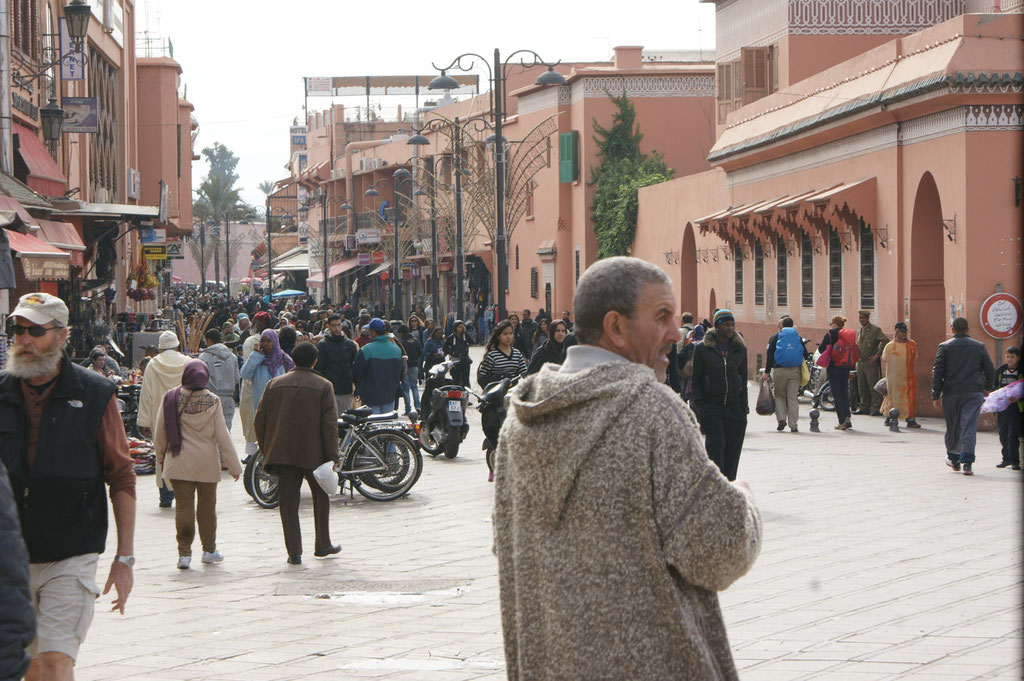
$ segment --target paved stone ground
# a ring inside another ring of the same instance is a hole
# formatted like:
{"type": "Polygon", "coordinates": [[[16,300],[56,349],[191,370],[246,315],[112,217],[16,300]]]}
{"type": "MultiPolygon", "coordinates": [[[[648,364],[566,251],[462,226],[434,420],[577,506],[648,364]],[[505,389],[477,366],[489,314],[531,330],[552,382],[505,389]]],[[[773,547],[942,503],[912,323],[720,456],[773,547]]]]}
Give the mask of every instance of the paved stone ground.
{"type": "MultiPolygon", "coordinates": [[[[744,680],[1020,679],[1022,675],[1021,523],[1022,473],[994,469],[999,457],[995,433],[980,433],[975,477],[955,476],[944,464],[941,423],[922,418],[922,430],[890,434],[879,418],[855,417],[855,431],[840,434],[826,414],[821,435],[807,433],[806,407],[802,407],[801,434],[776,433],[774,418],[751,415],[740,473],[753,487],[765,520],[764,550],[753,570],[721,596],[735,657],[744,680]]],[[[340,496],[332,501],[332,536],[345,547],[339,556],[318,561],[311,556],[312,522],[307,491],[301,511],[307,551],[303,566],[287,566],[278,512],[259,509],[229,477],[219,486],[219,547],[227,558],[220,566],[201,566],[197,544],[193,570],[177,571],[172,511],[158,508],[153,477],[139,479],[136,584],[124,617],[106,611],[103,597],[79,662],[77,679],[214,680],[358,679],[369,678],[432,680],[503,679],[504,673],[495,558],[491,554],[491,488],[480,448],[482,437],[476,420],[457,460],[425,458],[423,475],[408,497],[387,504],[340,496]]]]}

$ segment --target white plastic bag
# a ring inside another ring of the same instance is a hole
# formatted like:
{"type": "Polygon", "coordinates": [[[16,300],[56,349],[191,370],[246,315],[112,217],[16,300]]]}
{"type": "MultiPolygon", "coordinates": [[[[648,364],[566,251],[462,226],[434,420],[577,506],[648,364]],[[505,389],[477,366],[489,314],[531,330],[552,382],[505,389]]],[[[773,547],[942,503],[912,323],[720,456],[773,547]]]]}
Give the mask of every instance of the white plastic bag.
{"type": "Polygon", "coordinates": [[[334,462],[328,461],[317,467],[313,472],[313,476],[327,495],[334,495],[338,493],[339,487],[338,475],[334,469],[334,462]]]}

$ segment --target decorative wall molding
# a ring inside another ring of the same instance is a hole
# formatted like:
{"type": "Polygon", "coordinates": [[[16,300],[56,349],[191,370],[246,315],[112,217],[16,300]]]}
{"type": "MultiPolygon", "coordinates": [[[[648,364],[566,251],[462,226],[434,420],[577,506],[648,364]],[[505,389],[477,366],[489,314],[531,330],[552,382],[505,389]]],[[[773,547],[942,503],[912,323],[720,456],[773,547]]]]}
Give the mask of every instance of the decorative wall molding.
{"type": "Polygon", "coordinates": [[[715,76],[710,75],[672,76],[617,76],[585,77],[571,85],[571,104],[586,98],[602,98],[620,95],[624,90],[630,98],[666,98],[715,97],[715,76]]]}
{"type": "Polygon", "coordinates": [[[788,25],[787,5],[789,0],[737,0],[729,4],[721,3],[716,10],[716,61],[720,63],[738,59],[742,47],[764,46],[774,43],[786,34],[788,25]]]}
{"type": "Polygon", "coordinates": [[[914,33],[962,14],[965,9],[965,0],[788,0],[788,26],[790,35],[904,35],[914,33]]]}
{"type": "Polygon", "coordinates": [[[897,146],[904,146],[964,132],[1007,131],[1024,130],[1024,105],[1006,104],[960,106],[902,122],[890,124],[779,158],[736,170],[728,173],[728,185],[735,187],[833,164],[847,159],[897,146]]]}

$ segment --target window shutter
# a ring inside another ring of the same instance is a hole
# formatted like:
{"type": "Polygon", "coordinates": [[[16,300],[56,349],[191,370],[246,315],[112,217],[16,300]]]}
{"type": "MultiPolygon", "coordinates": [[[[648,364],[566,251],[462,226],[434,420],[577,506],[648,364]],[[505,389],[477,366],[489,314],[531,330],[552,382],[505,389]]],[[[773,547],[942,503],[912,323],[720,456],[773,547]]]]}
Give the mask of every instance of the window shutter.
{"type": "Polygon", "coordinates": [[[568,183],[575,182],[579,176],[579,134],[576,130],[565,133],[560,133],[559,138],[559,183],[568,183]]]}
{"type": "Polygon", "coordinates": [[[742,105],[746,105],[766,96],[768,92],[769,61],[767,47],[743,47],[741,53],[742,77],[743,81],[741,95],[742,105]]]}

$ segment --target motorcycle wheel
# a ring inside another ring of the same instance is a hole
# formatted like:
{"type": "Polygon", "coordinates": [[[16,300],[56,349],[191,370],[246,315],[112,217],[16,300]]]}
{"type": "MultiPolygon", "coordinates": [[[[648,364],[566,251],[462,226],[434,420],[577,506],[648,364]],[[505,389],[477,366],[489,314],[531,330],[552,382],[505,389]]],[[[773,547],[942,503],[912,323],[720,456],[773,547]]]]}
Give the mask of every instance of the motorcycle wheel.
{"type": "Polygon", "coordinates": [[[279,498],[278,481],[276,477],[266,472],[263,467],[263,456],[261,452],[257,452],[250,459],[246,466],[244,474],[250,488],[252,497],[261,508],[269,509],[276,508],[279,504],[279,498]]]}
{"type": "Polygon", "coordinates": [[[420,444],[425,451],[433,457],[438,456],[443,450],[443,444],[434,440],[430,432],[430,427],[428,423],[423,423],[420,428],[419,439],[420,444]]]}
{"type": "Polygon", "coordinates": [[[460,430],[452,428],[450,431],[447,439],[444,444],[444,454],[446,458],[453,459],[457,457],[459,449],[461,443],[460,438],[461,433],[460,430]]]}
{"type": "MultiPolygon", "coordinates": [[[[351,482],[356,491],[368,499],[375,501],[389,501],[406,495],[420,477],[422,470],[422,458],[418,451],[414,440],[400,431],[392,430],[380,430],[373,433],[367,438],[383,456],[387,469],[351,476],[351,482]]],[[[370,456],[361,447],[350,455],[344,468],[351,469],[359,465],[360,459],[365,459],[368,465],[379,466],[376,457],[370,456]]]]}
{"type": "Polygon", "coordinates": [[[827,381],[820,389],[816,397],[817,405],[820,409],[831,412],[836,410],[836,406],[830,385],[827,381]]]}

